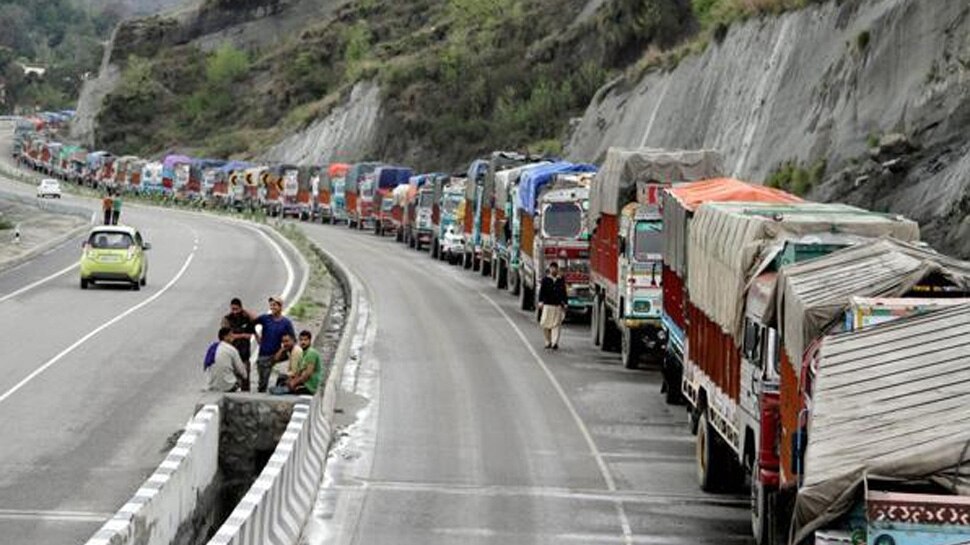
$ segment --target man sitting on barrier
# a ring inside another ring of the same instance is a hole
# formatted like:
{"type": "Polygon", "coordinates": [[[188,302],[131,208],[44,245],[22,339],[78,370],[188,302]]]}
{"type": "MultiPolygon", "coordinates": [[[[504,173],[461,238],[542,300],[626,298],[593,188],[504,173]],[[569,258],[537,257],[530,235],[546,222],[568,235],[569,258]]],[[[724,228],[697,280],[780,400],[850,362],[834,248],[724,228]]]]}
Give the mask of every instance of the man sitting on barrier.
{"type": "Polygon", "coordinates": [[[216,348],[213,363],[206,368],[207,387],[208,391],[227,392],[233,392],[238,391],[241,380],[245,377],[247,371],[237,350],[232,344],[233,335],[229,327],[221,327],[218,332],[219,342],[216,348]]]}
{"type": "Polygon", "coordinates": [[[278,385],[271,389],[271,393],[278,395],[290,394],[301,395],[314,395],[325,379],[323,371],[322,359],[319,353],[312,345],[312,333],[304,329],[299,336],[299,346],[293,349],[300,349],[300,357],[298,361],[291,357],[288,375],[281,375],[278,385]]]}

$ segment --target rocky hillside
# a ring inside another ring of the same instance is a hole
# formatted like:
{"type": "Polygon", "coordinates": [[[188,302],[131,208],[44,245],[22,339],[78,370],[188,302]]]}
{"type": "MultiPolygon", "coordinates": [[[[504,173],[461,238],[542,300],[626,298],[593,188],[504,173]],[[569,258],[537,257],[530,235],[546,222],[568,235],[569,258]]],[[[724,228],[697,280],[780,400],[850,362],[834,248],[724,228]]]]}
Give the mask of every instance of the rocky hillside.
{"type": "Polygon", "coordinates": [[[581,113],[598,87],[615,71],[635,61],[648,44],[675,44],[694,23],[686,0],[316,0],[207,0],[195,11],[175,17],[157,17],[126,22],[118,30],[103,79],[91,85],[81,103],[82,117],[77,136],[125,152],[154,153],[177,147],[193,153],[248,156],[272,150],[268,156],[316,162],[373,155],[429,168],[456,167],[476,153],[499,147],[523,147],[559,151],[569,118],[581,113]],[[328,135],[349,135],[357,140],[336,142],[328,135]],[[234,62],[231,73],[222,70],[227,60],[234,62]]]}
{"type": "Polygon", "coordinates": [[[198,7],[175,16],[138,19],[120,25],[99,77],[82,96],[78,136],[115,151],[153,154],[176,148],[191,153],[312,163],[377,157],[429,169],[457,168],[481,152],[504,147],[561,152],[576,160],[599,161],[609,146],[708,147],[724,152],[731,174],[826,200],[842,200],[919,219],[930,242],[954,253],[970,257],[970,138],[963,129],[970,120],[970,6],[965,0],[938,0],[930,10],[920,0],[203,0],[198,7]]]}
{"type": "Polygon", "coordinates": [[[965,128],[970,124],[970,2],[942,0],[929,9],[920,0],[869,0],[834,2],[730,26],[701,53],[658,63],[642,77],[620,77],[599,91],[569,140],[568,153],[573,159],[598,160],[609,146],[703,147],[721,149],[733,176],[776,184],[821,200],[847,201],[877,210],[904,214],[921,221],[926,238],[940,248],[970,258],[970,135],[965,128]]]}

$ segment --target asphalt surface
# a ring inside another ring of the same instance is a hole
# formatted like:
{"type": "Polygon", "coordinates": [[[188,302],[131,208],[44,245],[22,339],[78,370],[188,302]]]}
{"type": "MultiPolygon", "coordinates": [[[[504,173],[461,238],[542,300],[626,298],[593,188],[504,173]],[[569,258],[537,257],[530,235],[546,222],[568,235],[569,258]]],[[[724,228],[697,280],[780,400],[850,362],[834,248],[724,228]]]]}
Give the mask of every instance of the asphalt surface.
{"type": "MultiPolygon", "coordinates": [[[[294,255],[284,261],[270,242],[251,228],[205,215],[129,205],[123,207],[121,222],[139,228],[151,245],[147,288],[137,291],[111,285],[80,291],[77,264],[82,239],[73,240],[14,269],[0,273],[0,527],[0,541],[5,545],[83,542],[138,489],[171,447],[169,440],[191,416],[204,387],[200,363],[206,346],[213,340],[230,298],[237,295],[257,310],[264,310],[266,297],[290,285],[291,296],[300,285],[302,269],[294,255]]],[[[34,188],[0,178],[0,188],[32,194],[34,188]]],[[[67,196],[63,200],[98,207],[96,201],[67,196]]]]}
{"type": "Polygon", "coordinates": [[[440,262],[388,240],[334,226],[305,225],[308,235],[342,262],[363,283],[369,323],[359,364],[350,367],[337,405],[356,420],[331,456],[327,480],[308,529],[310,543],[413,544],[493,543],[498,544],[576,543],[719,544],[749,543],[750,537],[747,498],[703,494],[696,485],[692,442],[683,408],[665,406],[660,391],[660,376],[656,369],[627,371],[616,356],[592,348],[585,325],[568,325],[558,352],[544,351],[534,315],[518,310],[517,301],[476,274],[440,262]]]}

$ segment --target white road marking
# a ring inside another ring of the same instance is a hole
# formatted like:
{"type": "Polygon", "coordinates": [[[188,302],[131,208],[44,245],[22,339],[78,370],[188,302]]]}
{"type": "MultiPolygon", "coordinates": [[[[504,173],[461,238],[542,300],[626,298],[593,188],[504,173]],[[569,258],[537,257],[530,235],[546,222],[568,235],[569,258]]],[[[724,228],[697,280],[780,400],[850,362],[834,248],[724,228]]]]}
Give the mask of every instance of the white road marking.
{"type": "Polygon", "coordinates": [[[40,510],[0,509],[0,519],[57,521],[58,522],[102,522],[112,517],[113,513],[104,513],[81,511],[62,511],[40,510]]]}
{"type": "MultiPolygon", "coordinates": [[[[291,294],[295,283],[295,272],[291,262],[280,245],[261,229],[249,225],[243,224],[248,229],[256,232],[267,241],[279,256],[283,263],[286,270],[287,279],[282,292],[279,295],[288,305],[284,311],[288,311],[296,301],[290,301],[291,294]]],[[[304,277],[308,276],[309,270],[304,277]]]]}
{"type": "MultiPolygon", "coordinates": [[[[614,493],[617,489],[615,480],[586,425],[561,385],[542,358],[536,351],[523,332],[501,306],[485,293],[479,292],[480,296],[490,303],[503,317],[519,338],[551,383],[574,420],[598,466],[609,491],[614,493]]],[[[622,501],[616,500],[616,506],[625,543],[629,545],[633,543],[632,529],[622,501]]]]}
{"type": "Polygon", "coordinates": [[[79,266],[77,262],[69,266],[46,277],[36,281],[15,291],[0,297],[0,304],[12,298],[16,297],[41,285],[65,274],[75,269],[79,266]]]}
{"type": "MultiPolygon", "coordinates": [[[[172,279],[160,290],[144,300],[99,326],[53,357],[0,396],[0,404],[26,385],[32,380],[44,372],[86,342],[109,327],[119,322],[128,316],[150,304],[159,298],[178,282],[187,270],[194,258],[196,252],[192,251],[188,256],[180,269],[172,279]]],[[[199,238],[196,234],[196,244],[199,238]]]]}

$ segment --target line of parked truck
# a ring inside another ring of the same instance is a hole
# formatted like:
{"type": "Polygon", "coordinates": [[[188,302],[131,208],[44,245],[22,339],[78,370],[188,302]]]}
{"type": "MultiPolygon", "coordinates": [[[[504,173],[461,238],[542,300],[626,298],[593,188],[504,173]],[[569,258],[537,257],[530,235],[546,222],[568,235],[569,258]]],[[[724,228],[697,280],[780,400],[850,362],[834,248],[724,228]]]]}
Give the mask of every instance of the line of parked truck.
{"type": "Polygon", "coordinates": [[[628,369],[649,363],[662,371],[665,401],[686,406],[690,430],[696,435],[696,474],[702,490],[725,493],[750,492],[753,535],[758,543],[970,544],[970,403],[970,263],[948,258],[921,243],[918,224],[905,218],[840,204],[812,203],[783,191],[724,177],[721,155],[712,150],[610,149],[600,167],[512,152],[496,152],[473,161],[465,172],[416,174],[409,168],[372,162],[309,167],[214,163],[175,156],[155,162],[91,153],[56,143],[34,131],[25,131],[13,151],[30,166],[78,182],[170,191],[178,198],[201,198],[234,207],[237,186],[245,206],[395,237],[409,247],[490,278],[497,288],[518,296],[522,310],[535,310],[538,284],[550,261],[558,262],[566,280],[570,315],[589,318],[592,344],[618,353],[628,369]]]}

